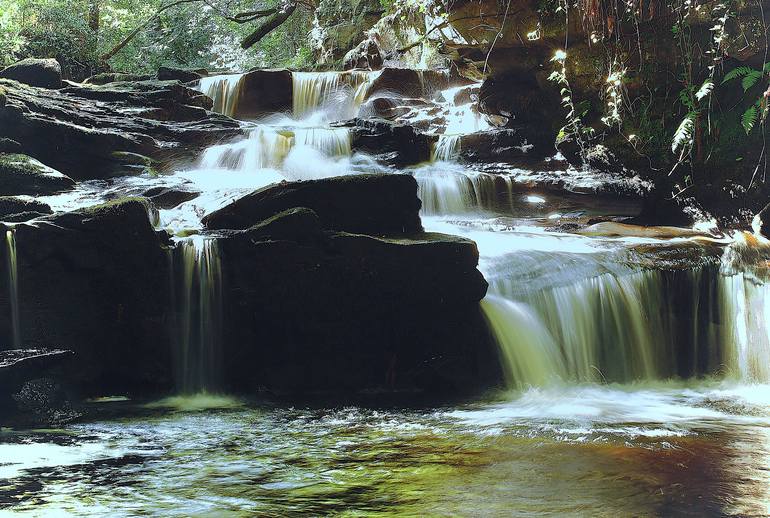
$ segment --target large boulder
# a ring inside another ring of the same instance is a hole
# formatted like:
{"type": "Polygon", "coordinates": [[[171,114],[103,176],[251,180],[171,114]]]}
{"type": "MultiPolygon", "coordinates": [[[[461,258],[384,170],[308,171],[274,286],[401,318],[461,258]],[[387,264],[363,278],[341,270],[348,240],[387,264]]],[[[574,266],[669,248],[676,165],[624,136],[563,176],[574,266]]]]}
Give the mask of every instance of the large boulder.
{"type": "MultiPolygon", "coordinates": [[[[21,342],[26,347],[41,344],[52,344],[74,351],[77,359],[61,367],[60,378],[85,394],[146,393],[165,390],[171,387],[169,332],[165,322],[169,306],[168,257],[150,220],[151,207],[146,200],[130,198],[76,211],[41,217],[32,225],[18,225],[14,227],[19,293],[18,303],[21,342]]],[[[0,290],[0,337],[11,336],[8,290],[0,290]]],[[[5,264],[7,249],[0,246],[0,264],[5,264]]],[[[0,224],[0,235],[10,229],[0,224]]]]}
{"type": "Polygon", "coordinates": [[[236,233],[220,241],[224,286],[224,369],[229,388],[238,391],[268,390],[282,392],[336,391],[346,394],[364,390],[419,390],[443,396],[453,393],[466,393],[495,384],[500,379],[497,355],[488,339],[478,302],[485,295],[487,284],[477,269],[478,253],[474,243],[461,238],[436,234],[416,234],[408,237],[382,238],[342,232],[318,232],[323,218],[313,223],[314,213],[305,208],[281,215],[259,227],[236,233]]]}
{"type": "Polygon", "coordinates": [[[0,196],[0,221],[14,221],[25,220],[42,215],[52,213],[50,206],[39,201],[9,196],[0,196]]]}
{"type": "Polygon", "coordinates": [[[254,70],[244,75],[240,80],[238,97],[235,110],[234,117],[239,118],[255,118],[267,114],[286,111],[292,109],[293,89],[293,81],[290,71],[283,69],[273,70],[254,70]]]}
{"type": "Polygon", "coordinates": [[[431,151],[431,142],[428,136],[411,125],[382,119],[370,119],[358,118],[352,121],[351,136],[351,145],[353,150],[360,150],[374,155],[379,161],[398,166],[418,164],[429,160],[431,151]]]}
{"type": "Polygon", "coordinates": [[[307,207],[316,212],[324,229],[377,235],[414,233],[422,230],[419,214],[421,204],[417,194],[417,184],[412,176],[398,174],[366,174],[278,184],[261,189],[205,217],[204,223],[208,229],[244,229],[283,211],[296,207],[307,207]]]}
{"type": "Polygon", "coordinates": [[[60,64],[54,59],[48,59],[28,58],[7,67],[0,71],[0,78],[12,79],[29,85],[43,88],[54,89],[62,87],[62,74],[60,64]]]}
{"type": "Polygon", "coordinates": [[[451,79],[449,73],[432,70],[419,70],[403,68],[389,68],[383,69],[371,83],[365,95],[366,100],[377,95],[399,96],[410,98],[429,98],[434,94],[449,87],[451,79]]]}
{"type": "Polygon", "coordinates": [[[75,183],[72,179],[38,161],[26,155],[9,153],[0,153],[0,195],[47,195],[72,189],[75,183]]]}

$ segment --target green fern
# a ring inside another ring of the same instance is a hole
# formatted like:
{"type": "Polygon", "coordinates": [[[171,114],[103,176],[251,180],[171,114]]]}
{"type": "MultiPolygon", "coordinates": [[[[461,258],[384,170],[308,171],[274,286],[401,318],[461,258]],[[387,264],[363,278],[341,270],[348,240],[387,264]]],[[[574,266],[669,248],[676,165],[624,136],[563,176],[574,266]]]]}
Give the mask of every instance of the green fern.
{"type": "Polygon", "coordinates": [[[754,86],[762,78],[763,72],[759,70],[751,70],[751,72],[743,77],[742,82],[742,86],[745,93],[754,86]]]}
{"type": "Polygon", "coordinates": [[[694,121],[697,114],[691,111],[681,122],[673,136],[672,143],[672,152],[676,153],[680,149],[684,149],[692,144],[694,129],[694,121]]]}
{"type": "Polygon", "coordinates": [[[755,71],[751,67],[745,66],[740,66],[728,72],[724,77],[722,81],[722,85],[723,84],[730,81],[740,77],[744,77],[755,71]]]}
{"type": "Polygon", "coordinates": [[[756,104],[749,107],[743,114],[741,118],[741,124],[748,135],[757,123],[759,116],[759,110],[756,104]]]}

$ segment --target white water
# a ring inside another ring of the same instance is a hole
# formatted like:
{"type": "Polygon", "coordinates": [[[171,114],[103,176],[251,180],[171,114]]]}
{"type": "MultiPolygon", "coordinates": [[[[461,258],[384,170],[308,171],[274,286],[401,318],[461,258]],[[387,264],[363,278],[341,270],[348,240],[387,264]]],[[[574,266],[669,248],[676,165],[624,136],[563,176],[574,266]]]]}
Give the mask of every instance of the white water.
{"type": "Polygon", "coordinates": [[[18,282],[18,267],[15,234],[13,230],[6,230],[6,246],[8,281],[8,289],[9,303],[11,311],[11,348],[16,349],[21,348],[22,339],[21,335],[18,282]]]}
{"type": "Polygon", "coordinates": [[[240,85],[243,74],[227,74],[201,78],[200,82],[199,89],[214,101],[213,111],[233,117],[236,113],[240,91],[240,85]]]}
{"type": "Polygon", "coordinates": [[[322,112],[327,120],[342,120],[354,117],[365,98],[369,85],[379,74],[378,72],[350,71],[346,72],[292,72],[293,90],[293,115],[300,120],[322,112]]]}

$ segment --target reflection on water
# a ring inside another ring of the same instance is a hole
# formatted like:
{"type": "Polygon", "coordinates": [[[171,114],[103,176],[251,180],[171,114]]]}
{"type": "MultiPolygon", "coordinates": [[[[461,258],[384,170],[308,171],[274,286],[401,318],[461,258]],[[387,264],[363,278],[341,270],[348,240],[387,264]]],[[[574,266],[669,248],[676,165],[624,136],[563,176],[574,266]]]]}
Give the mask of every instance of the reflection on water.
{"type": "Polygon", "coordinates": [[[233,406],[229,400],[220,410],[176,411],[121,406],[123,417],[72,426],[60,431],[0,434],[0,509],[34,517],[57,511],[89,516],[140,514],[178,516],[320,515],[341,513],[360,517],[385,514],[416,515],[509,516],[534,514],[602,516],[715,515],[764,515],[770,511],[770,398],[769,386],[737,386],[705,381],[695,385],[582,385],[516,392],[490,402],[432,409],[284,408],[267,405],[233,406]]]}

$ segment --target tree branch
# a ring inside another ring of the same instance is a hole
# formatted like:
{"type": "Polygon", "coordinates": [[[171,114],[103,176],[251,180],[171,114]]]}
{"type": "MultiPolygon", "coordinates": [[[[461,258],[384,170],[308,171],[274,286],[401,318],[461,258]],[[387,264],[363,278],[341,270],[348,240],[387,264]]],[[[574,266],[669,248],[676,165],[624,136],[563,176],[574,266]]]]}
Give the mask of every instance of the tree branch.
{"type": "Polygon", "coordinates": [[[287,21],[297,8],[298,3],[294,0],[290,0],[283,8],[272,15],[258,28],[242,40],[241,45],[242,49],[247,49],[253,46],[272,31],[287,21]]]}

